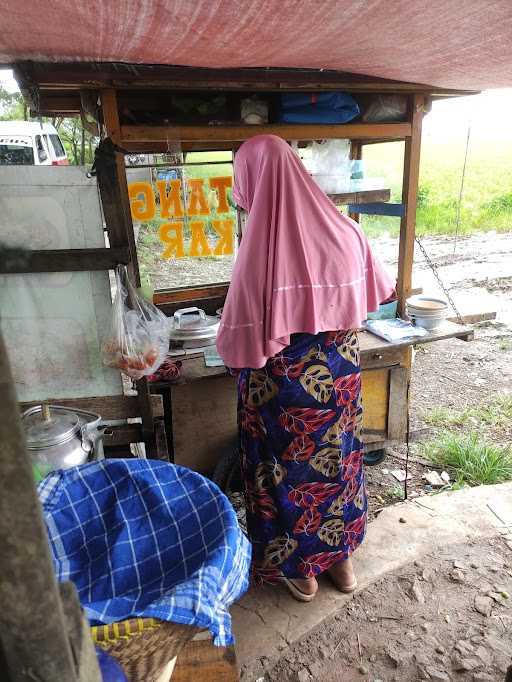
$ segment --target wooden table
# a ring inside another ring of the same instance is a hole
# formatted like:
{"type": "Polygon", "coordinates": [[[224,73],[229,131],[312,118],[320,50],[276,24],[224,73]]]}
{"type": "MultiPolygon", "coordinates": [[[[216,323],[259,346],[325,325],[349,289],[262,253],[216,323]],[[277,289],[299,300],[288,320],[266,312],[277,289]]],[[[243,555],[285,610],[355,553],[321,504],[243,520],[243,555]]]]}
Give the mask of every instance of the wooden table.
{"type": "MultiPolygon", "coordinates": [[[[167,431],[172,432],[172,451],[175,463],[188,466],[205,474],[211,474],[217,462],[228,449],[237,448],[237,399],[235,379],[228,373],[225,367],[206,367],[203,353],[178,358],[182,363],[180,379],[172,383],[162,382],[153,385],[152,390],[164,394],[164,406],[167,431]]],[[[366,331],[361,331],[359,335],[362,373],[362,392],[364,408],[364,441],[368,450],[380,449],[390,443],[402,441],[405,437],[406,425],[407,386],[412,359],[412,346],[425,344],[450,338],[473,339],[473,330],[447,321],[443,327],[411,342],[390,343],[366,331]]]]}

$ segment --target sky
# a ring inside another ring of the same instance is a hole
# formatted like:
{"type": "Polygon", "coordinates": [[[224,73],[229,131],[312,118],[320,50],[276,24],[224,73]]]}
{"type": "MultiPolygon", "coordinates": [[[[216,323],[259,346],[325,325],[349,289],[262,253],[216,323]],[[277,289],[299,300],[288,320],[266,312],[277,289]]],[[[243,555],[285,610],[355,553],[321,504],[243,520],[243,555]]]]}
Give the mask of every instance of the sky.
{"type": "MultiPolygon", "coordinates": [[[[459,138],[466,138],[468,126],[471,126],[471,136],[473,140],[499,139],[512,141],[512,89],[487,90],[480,94],[468,97],[460,97],[433,102],[432,112],[423,120],[423,135],[425,140],[429,138],[441,142],[448,139],[453,142],[459,138]]],[[[19,90],[11,70],[0,70],[0,84],[10,92],[19,90]]]]}

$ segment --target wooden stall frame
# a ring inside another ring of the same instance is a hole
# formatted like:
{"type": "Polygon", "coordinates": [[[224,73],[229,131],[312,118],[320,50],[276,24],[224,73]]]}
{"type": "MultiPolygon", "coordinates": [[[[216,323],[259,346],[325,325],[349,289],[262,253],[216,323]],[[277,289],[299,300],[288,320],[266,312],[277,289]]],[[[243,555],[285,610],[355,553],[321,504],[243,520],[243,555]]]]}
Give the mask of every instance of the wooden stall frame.
{"type": "MultiPolygon", "coordinates": [[[[400,232],[397,290],[400,313],[405,313],[405,300],[412,292],[412,271],[414,250],[416,206],[422,119],[425,111],[426,93],[408,94],[409,105],[407,121],[400,123],[384,123],[380,124],[354,123],[335,125],[296,125],[274,124],[258,126],[236,125],[208,126],[185,126],[181,125],[155,126],[121,125],[116,107],[116,90],[102,90],[102,102],[108,107],[104,118],[106,133],[124,149],[133,150],[139,145],[156,152],[167,148],[170,140],[178,140],[183,145],[195,145],[199,148],[209,148],[214,144],[224,149],[235,148],[246,139],[261,133],[272,133],[289,140],[295,139],[302,140],[326,138],[350,138],[352,158],[362,158],[364,144],[400,140],[405,141],[403,173],[403,185],[400,232]]],[[[403,400],[408,390],[412,361],[412,348],[410,344],[395,351],[400,357],[395,368],[390,369],[382,379],[387,382],[388,410],[386,426],[381,435],[369,435],[367,442],[370,448],[381,447],[388,443],[403,440],[405,430],[403,400]]],[[[156,292],[154,301],[170,315],[178,308],[191,303],[199,305],[211,313],[222,304],[228,288],[228,282],[205,286],[181,288],[156,292]]],[[[358,221],[359,215],[352,207],[351,217],[358,221]]],[[[389,194],[385,197],[376,197],[377,202],[389,200],[389,194]]],[[[375,360],[374,367],[382,366],[382,360],[375,360]]],[[[356,197],[348,202],[356,203],[356,197]]]]}
{"type": "MultiPolygon", "coordinates": [[[[261,133],[276,134],[287,140],[306,140],[328,138],[350,138],[352,158],[362,158],[364,145],[398,140],[405,141],[404,156],[402,205],[390,206],[389,211],[400,216],[400,235],[397,289],[400,313],[405,313],[405,300],[412,292],[412,274],[422,118],[432,98],[474,93],[438,89],[418,84],[406,84],[349,74],[308,70],[258,69],[200,69],[183,67],[137,66],[98,64],[46,65],[23,63],[16,66],[26,94],[36,93],[55,105],[59,98],[79,97],[87,103],[99,101],[100,107],[97,111],[105,139],[114,145],[115,169],[106,182],[99,181],[106,221],[113,231],[112,248],[127,248],[135,278],[138,283],[137,262],[127,189],[123,152],[144,151],[167,152],[170,141],[179,141],[183,150],[237,149],[243,141],[261,133]],[[272,123],[259,126],[233,124],[211,125],[182,125],[173,123],[142,125],[120,119],[121,103],[140,102],[141,97],[158,107],[159,93],[166,91],[217,91],[248,92],[320,91],[342,89],[355,93],[401,93],[408,99],[408,110],[404,121],[398,122],[374,123],[356,122],[334,125],[272,123]],[[125,242],[116,241],[116,235],[124,235],[125,242]]],[[[180,288],[156,292],[154,301],[168,314],[192,302],[211,313],[223,304],[229,283],[221,282],[212,285],[180,288]]],[[[386,374],[390,377],[386,389],[390,402],[388,440],[401,432],[400,422],[393,425],[394,396],[403,395],[403,378],[397,383],[398,373],[386,374]]],[[[358,220],[357,204],[361,202],[371,211],[371,201],[388,201],[388,197],[348,198],[352,218],[358,220]]],[[[410,346],[394,350],[400,355],[399,367],[410,372],[412,350],[410,346]]],[[[146,412],[143,427],[150,423],[146,412]]],[[[378,367],[380,360],[371,360],[373,366],[378,367]]],[[[451,335],[468,334],[462,330],[451,335]]]]}

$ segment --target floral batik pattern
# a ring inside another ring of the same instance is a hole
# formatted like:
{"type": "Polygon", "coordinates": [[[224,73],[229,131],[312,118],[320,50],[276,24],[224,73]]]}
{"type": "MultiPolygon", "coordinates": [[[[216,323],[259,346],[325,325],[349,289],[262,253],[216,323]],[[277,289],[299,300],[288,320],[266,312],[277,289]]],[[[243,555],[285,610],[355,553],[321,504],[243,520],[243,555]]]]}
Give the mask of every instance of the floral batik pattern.
{"type": "Polygon", "coordinates": [[[272,582],[282,576],[300,578],[317,576],[335,563],[348,557],[363,540],[366,528],[367,502],[363,465],[361,383],[358,339],[355,331],[297,335],[283,352],[269,360],[262,370],[243,369],[239,375],[239,419],[240,443],[247,509],[248,530],[253,546],[253,574],[256,582],[272,582]]]}

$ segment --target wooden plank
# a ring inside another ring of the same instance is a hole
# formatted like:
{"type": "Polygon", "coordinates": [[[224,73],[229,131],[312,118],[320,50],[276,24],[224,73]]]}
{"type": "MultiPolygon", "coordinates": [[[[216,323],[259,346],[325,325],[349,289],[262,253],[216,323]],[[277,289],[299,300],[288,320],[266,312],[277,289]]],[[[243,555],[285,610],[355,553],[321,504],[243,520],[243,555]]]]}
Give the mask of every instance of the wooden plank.
{"type": "Polygon", "coordinates": [[[102,676],[99,669],[95,648],[91,636],[90,625],[81,608],[76,588],[72,582],[59,583],[59,590],[62,603],[66,627],[74,660],[78,669],[78,682],[102,682],[102,676]]]}
{"type": "MultiPolygon", "coordinates": [[[[261,134],[272,134],[277,135],[287,140],[301,140],[337,138],[349,138],[365,139],[375,137],[386,139],[403,139],[411,135],[411,123],[405,123],[350,123],[335,125],[311,124],[285,124],[216,126],[181,126],[177,125],[161,126],[133,126],[129,125],[121,126],[121,147],[130,141],[147,142],[154,142],[171,140],[190,141],[242,141],[261,134]]],[[[117,135],[117,127],[113,130],[117,135]]]]}
{"type": "Polygon", "coordinates": [[[105,429],[103,441],[105,447],[113,447],[126,446],[125,450],[126,454],[125,456],[130,456],[129,445],[133,443],[141,443],[144,441],[141,424],[128,424],[120,426],[115,426],[105,429]]]}
{"type": "Polygon", "coordinates": [[[200,287],[187,287],[170,290],[160,290],[156,292],[153,297],[153,301],[155,305],[159,305],[177,302],[190,302],[197,299],[201,299],[226,296],[229,287],[229,283],[212,285],[200,287]]]}
{"type": "MultiPolygon", "coordinates": [[[[229,375],[225,366],[213,367],[206,367],[203,353],[195,355],[187,356],[183,358],[178,358],[182,363],[180,377],[176,383],[190,383],[205,378],[212,378],[229,375]]],[[[234,383],[234,378],[231,379],[234,383]]]]}
{"type": "Polygon", "coordinates": [[[67,114],[71,116],[79,115],[81,111],[81,101],[79,91],[72,91],[68,93],[57,93],[55,94],[51,91],[39,92],[37,115],[46,115],[49,111],[51,116],[55,112],[59,112],[59,114],[67,114]]]}
{"type": "MultiPolygon", "coordinates": [[[[357,140],[352,140],[350,148],[350,158],[353,160],[362,160],[363,146],[361,141],[357,140]]],[[[353,211],[349,208],[349,217],[356,222],[360,222],[359,214],[353,211]]],[[[358,203],[356,202],[346,202],[349,203],[358,203]]]]}
{"type": "Polygon", "coordinates": [[[117,98],[115,89],[111,88],[108,88],[101,91],[101,102],[105,129],[108,137],[110,137],[115,144],[119,145],[120,139],[120,125],[118,111],[117,98]]]}
{"type": "Polygon", "coordinates": [[[35,272],[59,272],[82,271],[93,271],[114,269],[120,263],[128,263],[130,259],[128,248],[123,247],[109,248],[70,249],[52,250],[37,250],[20,252],[16,255],[9,256],[4,253],[0,262],[0,274],[9,274],[35,272]]]}
{"type": "Polygon", "coordinates": [[[174,671],[172,675],[171,682],[208,682],[237,682],[239,678],[235,652],[235,647],[217,647],[209,640],[192,640],[180,651],[174,671]]]}
{"type": "Polygon", "coordinates": [[[379,189],[375,190],[366,190],[342,193],[334,194],[328,194],[329,198],[337,205],[376,203],[388,202],[390,198],[391,193],[389,189],[379,189]]]}
{"type": "MultiPolygon", "coordinates": [[[[140,287],[140,275],[128,193],[125,160],[122,153],[116,152],[113,159],[114,163],[102,164],[98,170],[98,180],[105,217],[111,245],[127,245],[130,252],[130,271],[136,286],[140,287]]],[[[107,135],[116,146],[120,144],[120,125],[116,93],[114,89],[110,88],[101,91],[101,99],[104,125],[107,135]]],[[[154,427],[149,390],[146,379],[144,378],[136,382],[142,420],[144,439],[148,448],[152,451],[155,445],[154,436],[154,427]]]]}
{"type": "Polygon", "coordinates": [[[12,375],[3,338],[0,331],[0,548],[0,647],[9,679],[15,682],[31,679],[58,682],[78,682],[75,666],[65,624],[63,611],[49,549],[48,536],[35,486],[31,462],[27,451],[24,432],[19,414],[12,375]]]}
{"type": "Polygon", "coordinates": [[[447,321],[445,321],[441,327],[433,332],[429,332],[426,336],[416,338],[412,341],[406,340],[400,342],[390,343],[368,332],[364,332],[360,333],[360,346],[374,350],[379,349],[381,352],[388,349],[397,348],[405,348],[413,346],[422,345],[451,338],[457,338],[470,341],[475,332],[469,327],[464,326],[447,321]]]}
{"type": "Polygon", "coordinates": [[[409,369],[402,367],[396,367],[391,370],[390,375],[389,397],[388,418],[388,431],[387,436],[389,441],[397,441],[401,442],[405,439],[407,430],[407,393],[409,377],[409,369]]]}
{"type": "Polygon", "coordinates": [[[411,134],[405,141],[403,177],[402,203],[405,208],[405,214],[401,217],[398,269],[397,291],[399,302],[399,315],[405,315],[406,301],[412,287],[412,271],[414,255],[416,217],[417,195],[419,178],[421,135],[424,104],[424,97],[420,95],[411,96],[410,105],[411,134]]]}
{"type": "MultiPolygon", "coordinates": [[[[141,417],[139,400],[137,396],[104,396],[102,397],[63,399],[59,398],[48,398],[48,402],[52,404],[67,407],[72,407],[100,414],[103,419],[109,420],[134,418],[141,417]]],[[[155,417],[163,417],[163,405],[161,396],[157,395],[152,395],[151,400],[153,413],[155,417]]],[[[27,402],[19,403],[20,409],[23,411],[37,405],[41,405],[41,401],[27,402]]]]}
{"type": "Polygon", "coordinates": [[[462,95],[475,94],[475,91],[445,88],[416,83],[412,83],[341,71],[298,68],[253,68],[219,69],[162,65],[80,62],[27,62],[21,61],[16,64],[17,77],[28,86],[38,86],[43,89],[95,89],[111,86],[128,89],[218,89],[281,90],[288,88],[314,90],[329,89],[341,89],[368,92],[428,92],[434,95],[462,95]]]}
{"type": "Polygon", "coordinates": [[[156,419],[155,422],[155,458],[160,460],[170,462],[170,455],[168,447],[166,432],[165,423],[163,419],[156,419]]]}
{"type": "Polygon", "coordinates": [[[378,368],[389,367],[402,364],[405,358],[405,350],[401,348],[389,348],[384,350],[361,352],[361,369],[378,368]]]}
{"type": "MultiPolygon", "coordinates": [[[[241,141],[233,141],[229,142],[223,141],[201,141],[185,142],[183,141],[179,144],[183,152],[202,151],[216,151],[237,150],[242,143],[241,141]]],[[[169,148],[167,140],[141,142],[141,141],[122,140],[122,147],[129,153],[167,153],[169,148]]]]}
{"type": "Polygon", "coordinates": [[[237,446],[238,439],[237,416],[237,390],[235,380],[229,376],[219,376],[183,384],[171,384],[173,443],[174,462],[191,468],[205,475],[211,474],[222,456],[237,446]]]}
{"type": "Polygon", "coordinates": [[[389,397],[389,379],[390,371],[388,368],[365,370],[361,373],[362,386],[363,416],[363,431],[370,431],[387,432],[387,416],[389,397]]]}
{"type": "MultiPolygon", "coordinates": [[[[491,320],[495,320],[497,316],[497,312],[492,312],[491,311],[487,312],[475,313],[463,315],[461,317],[462,324],[467,325],[472,325],[477,323],[491,320]]],[[[447,320],[454,323],[458,323],[458,317],[451,317],[447,320]]]]}

